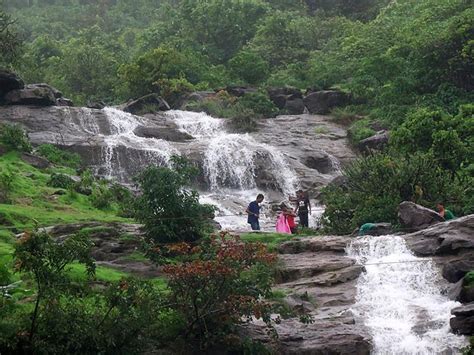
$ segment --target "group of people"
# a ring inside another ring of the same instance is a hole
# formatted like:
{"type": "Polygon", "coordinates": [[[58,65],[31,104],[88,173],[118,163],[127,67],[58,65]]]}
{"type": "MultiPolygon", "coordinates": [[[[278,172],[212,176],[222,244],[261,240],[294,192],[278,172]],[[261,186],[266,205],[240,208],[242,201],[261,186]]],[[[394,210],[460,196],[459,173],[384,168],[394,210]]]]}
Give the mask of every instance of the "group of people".
{"type": "MultiPolygon", "coordinates": [[[[289,199],[290,203],[295,205],[291,207],[284,203],[280,204],[280,212],[278,215],[276,223],[276,231],[279,233],[296,234],[298,227],[295,218],[299,217],[299,226],[305,228],[309,228],[309,216],[311,213],[311,205],[307,194],[302,190],[298,190],[295,197],[290,195],[289,199]]],[[[248,217],[247,222],[249,223],[252,230],[256,231],[260,230],[260,225],[259,221],[261,205],[264,199],[264,194],[258,194],[255,201],[250,202],[246,210],[248,217]]]]}

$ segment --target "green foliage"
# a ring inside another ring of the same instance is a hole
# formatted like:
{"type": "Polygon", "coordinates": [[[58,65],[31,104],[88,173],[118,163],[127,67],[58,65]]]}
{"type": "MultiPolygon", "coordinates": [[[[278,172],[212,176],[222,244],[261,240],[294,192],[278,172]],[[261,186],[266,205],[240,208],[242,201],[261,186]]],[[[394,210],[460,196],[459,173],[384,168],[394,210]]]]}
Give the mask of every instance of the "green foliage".
{"type": "Polygon", "coordinates": [[[10,203],[11,201],[11,194],[13,191],[13,181],[14,179],[13,174],[7,171],[0,171],[0,203],[10,203]]]}
{"type": "Polygon", "coordinates": [[[37,151],[39,155],[45,157],[49,161],[56,164],[65,166],[73,168],[78,168],[81,164],[81,160],[80,156],[76,153],[69,152],[61,149],[51,144],[43,144],[37,147],[37,151]]]}
{"type": "Polygon", "coordinates": [[[208,228],[208,219],[213,216],[213,208],[208,205],[200,205],[199,196],[197,192],[186,187],[197,170],[181,157],[173,157],[173,168],[150,166],[139,175],[136,180],[140,187],[141,195],[136,199],[135,208],[135,218],[143,224],[149,241],[161,243],[183,241],[196,241],[204,235],[204,231],[208,228]]]}
{"type": "Polygon", "coordinates": [[[229,60],[230,74],[246,83],[253,85],[259,84],[263,82],[267,77],[269,72],[269,68],[268,63],[257,54],[251,51],[247,50],[242,50],[229,60]]]}
{"type": "Polygon", "coordinates": [[[362,119],[354,122],[350,127],[348,131],[348,135],[350,140],[352,144],[357,145],[360,141],[373,135],[377,132],[370,127],[370,123],[371,123],[369,119],[362,119]]]}
{"type": "Polygon", "coordinates": [[[94,185],[92,189],[92,193],[90,197],[91,202],[94,207],[100,209],[106,209],[110,208],[113,201],[113,194],[108,185],[107,181],[101,181],[94,185]]]}
{"type": "Polygon", "coordinates": [[[378,154],[362,158],[356,161],[344,171],[344,175],[347,179],[345,186],[339,187],[329,186],[324,191],[324,201],[326,208],[323,217],[323,224],[326,231],[340,234],[349,233],[355,228],[365,223],[389,222],[398,225],[397,210],[399,203],[406,200],[411,200],[434,209],[437,201],[458,201],[460,196],[456,196],[456,191],[452,186],[449,174],[438,165],[430,154],[418,153],[407,157],[384,154],[378,154]]]}
{"type": "Polygon", "coordinates": [[[239,98],[238,103],[247,109],[252,110],[255,114],[261,118],[267,118],[276,116],[279,111],[278,109],[265,93],[258,92],[253,93],[246,93],[243,97],[239,98]]]}
{"type": "Polygon", "coordinates": [[[69,176],[64,174],[58,173],[52,173],[50,179],[47,184],[48,186],[58,188],[68,189],[71,187],[73,187],[75,183],[73,179],[69,176]]]}
{"type": "Polygon", "coordinates": [[[8,149],[11,150],[16,150],[22,152],[31,152],[32,147],[27,134],[20,125],[4,123],[0,125],[1,134],[0,132],[0,143],[8,149]]]}
{"type": "Polygon", "coordinates": [[[6,13],[3,9],[3,0],[0,3],[0,64],[9,64],[15,60],[19,53],[21,42],[16,30],[13,26],[15,22],[10,15],[6,13]]]}

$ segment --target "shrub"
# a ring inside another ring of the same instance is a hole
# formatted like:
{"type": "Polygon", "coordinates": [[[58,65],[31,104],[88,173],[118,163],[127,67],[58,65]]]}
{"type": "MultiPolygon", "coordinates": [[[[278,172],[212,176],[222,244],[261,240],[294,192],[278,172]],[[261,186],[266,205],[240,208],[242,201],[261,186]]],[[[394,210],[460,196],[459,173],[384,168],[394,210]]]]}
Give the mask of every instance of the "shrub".
{"type": "Polygon", "coordinates": [[[58,188],[68,189],[73,186],[74,186],[75,182],[70,176],[64,174],[58,173],[52,173],[49,180],[47,183],[47,186],[58,188]]]}
{"type": "Polygon", "coordinates": [[[357,121],[352,124],[348,131],[348,136],[352,144],[357,145],[360,141],[373,135],[377,132],[370,127],[370,121],[367,119],[363,119],[357,121]]]}
{"type": "Polygon", "coordinates": [[[32,148],[31,144],[29,140],[28,136],[21,126],[16,124],[0,124],[0,143],[8,149],[12,150],[16,150],[22,152],[31,152],[32,148]]]}
{"type": "Polygon", "coordinates": [[[260,56],[258,54],[248,50],[242,50],[228,62],[231,74],[235,77],[241,79],[245,82],[251,84],[258,84],[262,82],[267,78],[269,70],[269,66],[267,61],[266,61],[260,56]]]}
{"type": "Polygon", "coordinates": [[[93,206],[99,209],[106,209],[110,208],[112,203],[114,200],[112,192],[109,188],[107,181],[102,181],[99,183],[94,185],[91,195],[89,197],[93,206]]]}
{"type": "Polygon", "coordinates": [[[115,183],[110,187],[110,191],[112,195],[113,200],[118,203],[119,207],[119,215],[123,217],[133,217],[133,205],[134,197],[131,191],[127,188],[117,183],[115,183]]]}
{"type": "Polygon", "coordinates": [[[251,110],[259,116],[264,117],[273,117],[277,115],[279,111],[278,109],[270,99],[267,95],[260,92],[253,93],[246,93],[243,97],[239,98],[238,102],[244,107],[251,110]]]}
{"type": "Polygon", "coordinates": [[[0,203],[8,203],[12,202],[10,196],[13,191],[13,184],[14,178],[12,173],[8,172],[1,172],[0,175],[0,203]]]}
{"type": "Polygon", "coordinates": [[[73,168],[78,168],[81,164],[81,160],[80,156],[76,153],[72,153],[64,150],[62,150],[51,144],[43,144],[38,146],[37,150],[39,155],[44,157],[53,163],[73,168]]]}
{"type": "Polygon", "coordinates": [[[199,204],[199,194],[195,191],[185,187],[196,173],[196,169],[191,166],[187,161],[180,157],[172,157],[172,168],[151,166],[144,170],[136,179],[140,187],[141,195],[137,199],[134,207],[136,219],[143,224],[149,241],[156,242],[194,241],[202,237],[204,231],[208,225],[208,219],[213,216],[213,207],[199,204]]]}
{"type": "Polygon", "coordinates": [[[257,130],[257,123],[255,119],[256,116],[254,111],[250,109],[243,106],[239,103],[234,106],[233,111],[233,117],[230,118],[230,125],[235,131],[242,132],[252,132],[257,130]]]}
{"type": "Polygon", "coordinates": [[[179,264],[166,266],[164,270],[169,277],[169,284],[171,301],[176,305],[176,309],[185,321],[185,336],[190,339],[199,340],[203,348],[221,339],[223,333],[231,331],[233,326],[252,317],[261,318],[269,325],[271,307],[261,299],[271,295],[271,267],[276,259],[276,255],[268,253],[264,244],[260,243],[242,243],[239,238],[223,232],[218,236],[213,236],[198,247],[193,248],[187,244],[181,244],[174,246],[184,254],[188,256],[190,260],[179,264]]]}
{"type": "Polygon", "coordinates": [[[359,159],[342,172],[347,179],[345,186],[330,186],[324,189],[324,202],[326,206],[322,221],[326,231],[342,234],[350,232],[356,227],[369,222],[389,222],[395,225],[398,223],[397,210],[399,203],[405,200],[410,200],[429,207],[434,207],[437,201],[450,201],[456,199],[456,192],[452,187],[451,180],[448,173],[439,167],[432,155],[419,153],[409,157],[393,156],[386,154],[378,154],[359,159]]]}

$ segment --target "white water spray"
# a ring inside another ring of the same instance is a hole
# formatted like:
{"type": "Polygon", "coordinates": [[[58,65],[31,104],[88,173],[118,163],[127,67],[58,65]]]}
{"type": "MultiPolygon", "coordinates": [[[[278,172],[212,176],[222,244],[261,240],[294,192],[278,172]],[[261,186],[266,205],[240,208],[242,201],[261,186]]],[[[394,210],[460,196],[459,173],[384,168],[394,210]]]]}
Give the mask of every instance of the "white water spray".
{"type": "Polygon", "coordinates": [[[465,338],[451,333],[449,323],[451,309],[459,305],[442,294],[439,285],[443,281],[431,259],[419,259],[409,251],[403,238],[396,236],[388,236],[374,237],[373,236],[354,239],[346,252],[362,264],[366,264],[366,271],[359,277],[357,300],[353,309],[355,313],[371,331],[374,343],[374,354],[408,354],[412,355],[455,354],[465,345],[465,338]]]}

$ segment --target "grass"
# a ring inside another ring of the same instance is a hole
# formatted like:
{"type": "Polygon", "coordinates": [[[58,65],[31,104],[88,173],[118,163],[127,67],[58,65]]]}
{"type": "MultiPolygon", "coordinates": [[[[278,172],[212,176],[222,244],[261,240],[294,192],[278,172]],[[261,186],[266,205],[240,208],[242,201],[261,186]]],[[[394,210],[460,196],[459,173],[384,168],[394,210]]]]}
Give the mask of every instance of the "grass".
{"type": "Polygon", "coordinates": [[[10,194],[12,204],[0,204],[0,225],[14,227],[19,231],[26,228],[32,228],[36,225],[43,226],[88,221],[117,222],[130,222],[130,219],[118,217],[113,209],[108,211],[100,210],[93,207],[88,196],[77,194],[73,196],[67,194],[58,196],[54,193],[61,189],[46,186],[51,173],[62,173],[75,174],[72,169],[63,167],[53,168],[43,171],[35,168],[21,160],[18,152],[10,152],[0,156],[0,172],[5,171],[15,176],[10,194]]]}
{"type": "Polygon", "coordinates": [[[287,234],[271,233],[246,233],[239,236],[244,242],[260,242],[266,244],[269,250],[272,251],[276,250],[278,246],[282,243],[290,240],[298,236],[296,235],[287,234]]]}
{"type": "Polygon", "coordinates": [[[468,288],[474,287],[474,270],[472,270],[466,274],[464,278],[465,282],[465,287],[468,288]]]}
{"type": "Polygon", "coordinates": [[[327,127],[323,126],[319,126],[315,128],[314,131],[317,134],[325,134],[329,133],[329,131],[327,127]]]}

